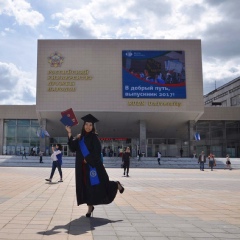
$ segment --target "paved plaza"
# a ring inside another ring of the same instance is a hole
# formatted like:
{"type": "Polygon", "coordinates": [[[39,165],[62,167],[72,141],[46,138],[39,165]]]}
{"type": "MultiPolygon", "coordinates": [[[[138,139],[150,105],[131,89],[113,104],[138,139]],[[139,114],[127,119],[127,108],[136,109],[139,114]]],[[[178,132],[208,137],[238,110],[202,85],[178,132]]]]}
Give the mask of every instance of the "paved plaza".
{"type": "Polygon", "coordinates": [[[76,239],[83,240],[189,240],[240,239],[240,169],[227,170],[221,169],[215,169],[211,172],[208,168],[204,172],[197,169],[130,168],[130,178],[123,177],[121,168],[106,168],[111,180],[119,180],[124,186],[126,191],[122,194],[118,193],[114,202],[108,205],[100,205],[95,207],[93,218],[86,218],[87,205],[77,206],[75,196],[75,168],[63,168],[64,182],[58,184],[59,177],[56,171],[53,183],[47,183],[43,180],[49,176],[51,167],[0,167],[0,239],[20,239],[25,240],[29,239],[66,240],[76,239]]]}

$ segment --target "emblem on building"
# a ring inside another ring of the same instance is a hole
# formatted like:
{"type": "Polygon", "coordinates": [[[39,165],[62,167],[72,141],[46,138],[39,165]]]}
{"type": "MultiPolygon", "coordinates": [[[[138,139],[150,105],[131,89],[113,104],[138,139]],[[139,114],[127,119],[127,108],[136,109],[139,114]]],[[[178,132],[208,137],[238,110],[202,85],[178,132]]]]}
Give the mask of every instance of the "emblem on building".
{"type": "Polygon", "coordinates": [[[133,53],[131,51],[127,51],[129,52],[126,52],[126,56],[131,57],[132,57],[133,53]]]}
{"type": "Polygon", "coordinates": [[[62,64],[64,60],[64,58],[60,53],[56,52],[52,53],[48,58],[48,63],[49,63],[51,67],[61,67],[62,64]]]}

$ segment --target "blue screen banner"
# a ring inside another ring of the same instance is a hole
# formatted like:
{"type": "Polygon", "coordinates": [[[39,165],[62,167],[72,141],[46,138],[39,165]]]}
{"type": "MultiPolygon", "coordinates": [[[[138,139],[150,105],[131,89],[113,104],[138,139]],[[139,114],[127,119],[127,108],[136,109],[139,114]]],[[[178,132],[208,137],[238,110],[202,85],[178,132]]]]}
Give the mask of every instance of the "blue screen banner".
{"type": "Polygon", "coordinates": [[[185,66],[185,51],[159,51],[127,50],[123,50],[122,53],[122,72],[123,94],[123,98],[165,98],[182,99],[186,98],[186,89],[185,66]]]}

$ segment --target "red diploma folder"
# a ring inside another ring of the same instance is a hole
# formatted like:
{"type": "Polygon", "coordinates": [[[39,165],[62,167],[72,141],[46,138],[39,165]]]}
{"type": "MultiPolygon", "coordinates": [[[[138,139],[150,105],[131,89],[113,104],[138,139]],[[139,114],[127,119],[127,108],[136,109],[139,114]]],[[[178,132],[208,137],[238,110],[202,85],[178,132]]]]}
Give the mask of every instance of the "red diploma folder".
{"type": "Polygon", "coordinates": [[[70,108],[62,112],[61,113],[62,117],[66,116],[72,120],[73,124],[72,126],[78,125],[78,121],[74,113],[72,108],[70,108]]]}

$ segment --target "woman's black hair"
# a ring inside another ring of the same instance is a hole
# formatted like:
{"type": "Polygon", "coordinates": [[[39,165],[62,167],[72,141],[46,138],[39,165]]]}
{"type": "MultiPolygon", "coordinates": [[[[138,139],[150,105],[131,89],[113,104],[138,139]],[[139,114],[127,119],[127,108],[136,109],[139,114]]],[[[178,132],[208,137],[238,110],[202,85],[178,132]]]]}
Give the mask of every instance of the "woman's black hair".
{"type": "MultiPolygon", "coordinates": [[[[84,124],[83,124],[81,132],[81,136],[85,136],[86,134],[84,127],[86,123],[85,121],[84,124]]],[[[95,128],[94,123],[92,123],[93,128],[91,132],[94,133],[96,133],[96,129],[95,128]]]]}
{"type": "Polygon", "coordinates": [[[61,151],[63,147],[62,146],[61,144],[55,144],[58,146],[58,150],[60,150],[61,151]]]}

